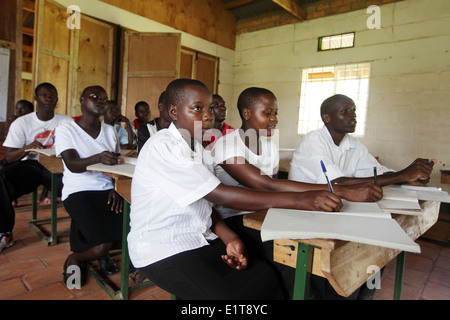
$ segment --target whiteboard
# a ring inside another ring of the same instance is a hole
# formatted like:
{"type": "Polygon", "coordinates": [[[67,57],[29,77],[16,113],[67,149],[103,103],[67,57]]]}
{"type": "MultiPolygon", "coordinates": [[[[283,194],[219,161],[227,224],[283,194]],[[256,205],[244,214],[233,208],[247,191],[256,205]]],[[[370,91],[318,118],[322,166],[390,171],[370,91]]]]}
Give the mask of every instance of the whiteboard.
{"type": "Polygon", "coordinates": [[[6,122],[7,111],[8,89],[9,68],[10,62],[10,49],[4,48],[0,48],[0,122],[6,122]]]}

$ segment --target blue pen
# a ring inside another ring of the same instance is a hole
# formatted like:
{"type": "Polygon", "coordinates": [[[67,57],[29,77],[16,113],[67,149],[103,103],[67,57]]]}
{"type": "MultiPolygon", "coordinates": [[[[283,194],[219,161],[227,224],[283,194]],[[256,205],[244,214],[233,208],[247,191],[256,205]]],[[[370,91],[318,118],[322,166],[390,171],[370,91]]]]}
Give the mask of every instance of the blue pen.
{"type": "Polygon", "coordinates": [[[327,172],[326,168],[322,160],[320,161],[322,168],[322,170],[326,178],[330,191],[330,192],[334,193],[334,191],[328,177],[326,172],[327,172]]]}

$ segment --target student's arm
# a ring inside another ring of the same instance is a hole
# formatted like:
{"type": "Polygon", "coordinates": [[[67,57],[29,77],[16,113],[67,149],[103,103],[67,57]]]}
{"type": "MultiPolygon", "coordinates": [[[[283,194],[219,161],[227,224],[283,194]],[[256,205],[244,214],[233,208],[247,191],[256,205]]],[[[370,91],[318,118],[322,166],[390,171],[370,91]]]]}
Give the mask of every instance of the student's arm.
{"type": "Polygon", "coordinates": [[[117,123],[124,122],[125,124],[125,129],[127,133],[128,137],[128,144],[122,145],[120,146],[127,149],[133,149],[134,145],[134,133],[130,122],[129,119],[122,115],[120,115],[117,121],[117,123]]]}
{"type": "MultiPolygon", "coordinates": [[[[305,183],[289,180],[285,180],[273,179],[266,175],[262,174],[258,168],[252,165],[242,158],[237,157],[229,159],[228,164],[224,163],[220,165],[228,174],[241,184],[254,189],[266,191],[289,192],[297,192],[325,190],[329,190],[328,185],[322,184],[315,184],[305,183]]],[[[380,200],[382,197],[382,189],[368,182],[364,183],[359,182],[358,184],[350,185],[343,185],[334,187],[334,191],[338,196],[350,201],[361,202],[371,202],[380,200]]]]}
{"type": "MultiPolygon", "coordinates": [[[[413,183],[417,182],[421,184],[425,184],[429,182],[430,176],[434,166],[434,162],[428,163],[429,159],[422,159],[418,158],[407,167],[400,171],[396,172],[388,172],[381,175],[377,176],[377,182],[379,186],[383,186],[392,184],[396,184],[413,183]]],[[[341,177],[334,180],[331,182],[344,185],[365,182],[373,182],[375,177],[371,177],[363,178],[341,177]]]]}
{"type": "Polygon", "coordinates": [[[244,244],[237,234],[232,231],[225,223],[221,218],[217,212],[213,208],[212,217],[212,225],[211,230],[223,241],[227,248],[227,254],[222,256],[222,260],[231,267],[238,270],[245,270],[247,267],[248,260],[246,249],[244,244]]]}
{"type": "Polygon", "coordinates": [[[33,141],[31,144],[24,146],[21,148],[9,148],[5,154],[5,158],[8,163],[13,163],[17,161],[19,161],[23,158],[29,153],[24,150],[33,149],[43,149],[45,148],[41,143],[37,141],[33,141]]]}
{"type": "Polygon", "coordinates": [[[283,208],[298,209],[316,211],[340,211],[343,205],[339,197],[327,191],[287,192],[273,192],[261,191],[250,189],[225,185],[221,183],[211,192],[205,196],[205,199],[215,204],[224,206],[232,209],[258,211],[276,207],[277,208],[283,208]]]}
{"type": "Polygon", "coordinates": [[[115,154],[108,151],[104,151],[98,154],[96,154],[87,158],[80,158],[78,152],[74,149],[68,149],[60,153],[68,169],[72,172],[77,173],[81,173],[86,171],[87,166],[94,164],[99,163],[110,165],[119,164],[119,157],[115,154]]]}

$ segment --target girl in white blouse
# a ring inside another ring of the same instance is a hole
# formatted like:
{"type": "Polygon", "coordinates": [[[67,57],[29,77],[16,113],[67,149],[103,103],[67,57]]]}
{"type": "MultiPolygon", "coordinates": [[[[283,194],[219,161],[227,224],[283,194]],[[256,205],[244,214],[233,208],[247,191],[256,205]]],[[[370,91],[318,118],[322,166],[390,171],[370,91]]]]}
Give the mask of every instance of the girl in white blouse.
{"type": "Polygon", "coordinates": [[[114,127],[98,121],[106,106],[107,96],[106,90],[99,86],[85,88],[80,99],[83,114],[81,118],[57,128],[58,138],[55,145],[56,155],[63,157],[64,167],[62,198],[65,207],[71,218],[70,242],[73,253],[68,256],[64,266],[63,274],[65,284],[70,275],[66,271],[68,266],[74,265],[81,267],[81,284],[85,282],[86,268],[86,260],[99,259],[101,269],[104,273],[109,274],[116,273],[118,269],[113,258],[108,253],[116,243],[120,243],[122,234],[122,219],[121,215],[123,200],[114,190],[112,178],[100,172],[86,171],[86,167],[92,164],[101,163],[112,165],[119,162],[120,147],[118,137],[114,127]]]}
{"type": "MultiPolygon", "coordinates": [[[[284,298],[279,281],[272,267],[264,260],[256,256],[249,256],[242,241],[220,218],[212,209],[213,202],[241,210],[263,210],[271,207],[298,208],[304,205],[297,193],[268,193],[223,185],[214,175],[212,160],[202,146],[202,136],[212,127],[212,94],[202,82],[189,79],[177,79],[170,83],[166,90],[166,104],[172,123],[168,129],[160,130],[148,140],[140,152],[133,178],[131,193],[131,230],[128,236],[129,253],[133,264],[148,278],[163,289],[183,299],[277,299],[284,298]]],[[[339,210],[342,204],[337,196],[327,193],[324,205],[330,210],[339,210]]]]}

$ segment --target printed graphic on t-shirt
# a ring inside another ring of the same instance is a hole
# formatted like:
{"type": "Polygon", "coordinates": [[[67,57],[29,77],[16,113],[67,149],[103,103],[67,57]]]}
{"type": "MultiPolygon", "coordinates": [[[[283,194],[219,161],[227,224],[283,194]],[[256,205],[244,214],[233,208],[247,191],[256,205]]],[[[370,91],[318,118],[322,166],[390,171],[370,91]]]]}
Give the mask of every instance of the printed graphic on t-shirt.
{"type": "Polygon", "coordinates": [[[46,148],[51,148],[53,145],[55,141],[54,130],[51,130],[43,129],[46,130],[36,135],[34,140],[39,142],[46,148]]]}

